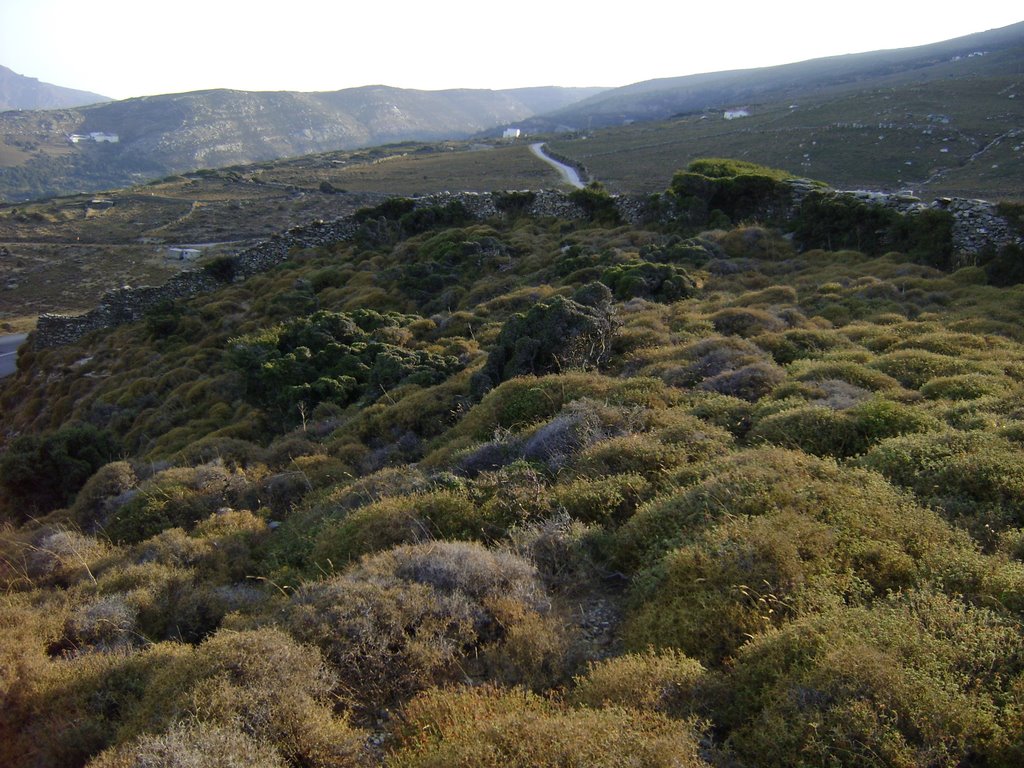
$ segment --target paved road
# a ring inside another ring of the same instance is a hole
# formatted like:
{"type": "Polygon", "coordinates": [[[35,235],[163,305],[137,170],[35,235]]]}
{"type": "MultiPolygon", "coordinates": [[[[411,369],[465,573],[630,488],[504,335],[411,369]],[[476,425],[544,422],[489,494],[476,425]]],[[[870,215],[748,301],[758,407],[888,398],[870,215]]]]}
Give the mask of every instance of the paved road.
{"type": "Polygon", "coordinates": [[[574,187],[580,189],[586,187],[575,169],[556,160],[543,152],[544,142],[530,144],[530,149],[537,157],[551,165],[562,175],[564,181],[574,187]]]}
{"type": "Polygon", "coordinates": [[[16,334],[0,336],[0,377],[5,377],[15,372],[16,368],[16,355],[17,349],[26,338],[26,334],[16,334]]]}

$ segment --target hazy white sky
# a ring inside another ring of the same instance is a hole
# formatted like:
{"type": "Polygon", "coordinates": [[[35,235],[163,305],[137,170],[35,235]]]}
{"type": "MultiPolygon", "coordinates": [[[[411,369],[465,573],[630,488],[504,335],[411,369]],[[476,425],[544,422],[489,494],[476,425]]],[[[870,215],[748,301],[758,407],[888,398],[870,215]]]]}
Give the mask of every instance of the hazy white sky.
{"type": "Polygon", "coordinates": [[[0,63],[23,75],[116,98],[223,87],[250,90],[332,90],[379,83],[411,89],[504,88],[541,85],[616,86],[653,78],[783,63],[830,55],[925,44],[1023,21],[1024,7],[1014,0],[945,3],[940,0],[859,0],[835,3],[824,0],[614,0],[473,0],[429,1],[265,0],[0,0],[0,63]]]}

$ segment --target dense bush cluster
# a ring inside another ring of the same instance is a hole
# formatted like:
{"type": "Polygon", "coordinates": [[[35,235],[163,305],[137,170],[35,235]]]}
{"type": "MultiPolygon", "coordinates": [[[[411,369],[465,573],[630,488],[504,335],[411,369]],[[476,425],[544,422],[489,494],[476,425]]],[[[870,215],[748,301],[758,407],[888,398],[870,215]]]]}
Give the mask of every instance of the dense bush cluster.
{"type": "Polygon", "coordinates": [[[610,294],[602,284],[596,284],[595,289],[586,288],[577,293],[576,301],[559,295],[533,306],[525,313],[514,316],[504,324],[493,348],[489,353],[486,365],[474,384],[477,391],[484,392],[500,382],[522,375],[536,375],[566,370],[595,368],[608,358],[615,327],[611,313],[610,294]]]}
{"type": "Polygon", "coordinates": [[[786,213],[791,200],[791,190],[784,182],[790,176],[786,173],[745,161],[722,159],[694,160],[685,171],[679,171],[673,176],[669,191],[671,201],[685,223],[691,226],[725,226],[754,218],[766,221],[780,220],[786,213]]]}
{"type": "Polygon", "coordinates": [[[259,333],[236,338],[232,344],[232,361],[244,378],[246,395],[251,401],[273,413],[295,420],[298,408],[311,412],[322,403],[344,406],[361,398],[375,400],[402,384],[427,385],[437,383],[461,368],[456,358],[404,347],[402,330],[419,318],[363,310],[352,313],[320,312],[259,333]]]}
{"type": "Polygon", "coordinates": [[[297,252],[281,266],[68,347],[36,351],[0,389],[0,426],[9,439],[0,458],[0,764],[7,766],[323,766],[903,766],[1017,766],[1024,758],[1024,339],[1018,317],[1023,293],[977,266],[946,273],[944,222],[925,220],[910,241],[896,225],[813,201],[805,211],[803,252],[772,225],[786,181],[770,170],[731,161],[704,161],[676,177],[669,197],[705,232],[612,223],[600,188],[577,196],[592,220],[530,219],[528,192],[501,196],[494,220],[470,223],[457,208],[418,209],[397,199],[360,213],[358,239],[297,252]]]}

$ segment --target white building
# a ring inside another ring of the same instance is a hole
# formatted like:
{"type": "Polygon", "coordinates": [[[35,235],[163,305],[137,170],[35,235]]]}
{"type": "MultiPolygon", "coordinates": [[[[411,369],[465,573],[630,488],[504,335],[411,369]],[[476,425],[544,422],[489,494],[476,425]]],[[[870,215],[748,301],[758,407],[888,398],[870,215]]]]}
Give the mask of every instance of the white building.
{"type": "Polygon", "coordinates": [[[68,137],[71,143],[76,144],[87,141],[92,141],[98,143],[119,143],[119,135],[102,132],[91,132],[88,134],[72,134],[68,137]]]}
{"type": "Polygon", "coordinates": [[[725,120],[731,120],[739,118],[747,117],[751,114],[747,108],[734,108],[736,109],[725,110],[723,116],[725,120]]]}
{"type": "Polygon", "coordinates": [[[506,128],[503,133],[503,139],[517,139],[521,137],[521,130],[518,128],[506,128]]]}

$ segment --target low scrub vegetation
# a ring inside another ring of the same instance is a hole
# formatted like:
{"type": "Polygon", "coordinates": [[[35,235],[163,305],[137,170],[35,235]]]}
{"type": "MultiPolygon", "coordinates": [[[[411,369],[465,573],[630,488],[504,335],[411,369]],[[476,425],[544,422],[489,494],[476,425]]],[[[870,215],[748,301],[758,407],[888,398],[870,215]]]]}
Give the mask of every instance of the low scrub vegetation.
{"type": "Polygon", "coordinates": [[[599,187],[575,196],[589,219],[573,222],[525,216],[531,194],[507,193],[492,221],[474,221],[457,205],[420,210],[398,199],[361,212],[357,239],[297,251],[281,266],[69,346],[35,351],[0,388],[0,426],[9,438],[0,457],[0,764],[7,766],[681,766],[1015,766],[1024,761],[1024,340],[1018,319],[1022,292],[978,268],[949,273],[941,221],[921,220],[922,235],[816,199],[793,238],[773,227],[789,187],[775,171],[732,161],[704,161],[675,176],[668,200],[691,215],[690,226],[622,225],[599,187]]]}

